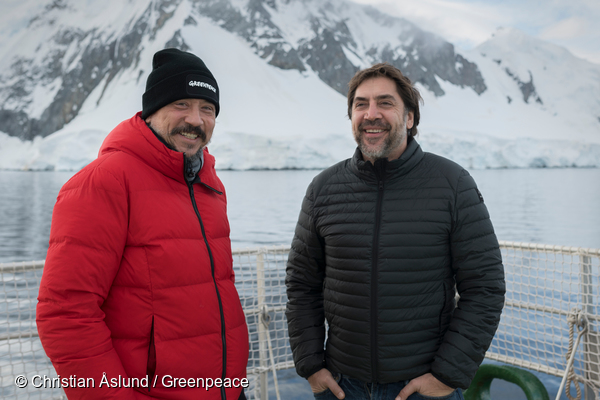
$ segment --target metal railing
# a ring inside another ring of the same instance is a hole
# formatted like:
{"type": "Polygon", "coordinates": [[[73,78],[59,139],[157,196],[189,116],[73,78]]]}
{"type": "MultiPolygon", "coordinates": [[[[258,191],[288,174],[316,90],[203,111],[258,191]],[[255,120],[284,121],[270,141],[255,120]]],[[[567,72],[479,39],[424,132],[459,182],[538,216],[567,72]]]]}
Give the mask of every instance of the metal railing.
{"type": "Polygon", "coordinates": [[[570,396],[571,382],[578,393],[583,388],[579,397],[588,400],[597,399],[600,392],[599,362],[600,280],[600,249],[591,249],[500,241],[506,276],[507,294],[499,328],[485,357],[490,359],[563,378],[558,395],[565,389],[570,396]]]}
{"type": "MultiPolygon", "coordinates": [[[[499,328],[486,357],[490,359],[563,378],[563,387],[570,388],[572,382],[582,387],[582,396],[587,400],[599,398],[600,390],[600,285],[600,250],[524,243],[500,242],[506,274],[507,297],[499,328]]],[[[250,385],[245,392],[249,399],[267,399],[269,395],[278,399],[286,395],[279,393],[278,370],[293,368],[284,311],[287,298],[285,292],[285,265],[290,247],[271,247],[233,251],[237,286],[249,329],[250,353],[247,369],[250,385]]],[[[19,374],[57,376],[40,344],[35,327],[35,308],[43,261],[0,264],[3,297],[0,303],[0,397],[13,399],[60,398],[64,395],[61,389],[16,388],[15,379],[19,374]]]]}

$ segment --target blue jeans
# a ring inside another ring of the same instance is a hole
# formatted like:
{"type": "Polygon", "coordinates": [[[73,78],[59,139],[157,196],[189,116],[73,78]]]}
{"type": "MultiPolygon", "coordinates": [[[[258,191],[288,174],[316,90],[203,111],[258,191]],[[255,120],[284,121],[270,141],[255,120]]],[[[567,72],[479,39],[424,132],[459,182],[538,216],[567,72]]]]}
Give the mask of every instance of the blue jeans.
{"type": "MultiPolygon", "coordinates": [[[[394,400],[399,393],[406,385],[409,381],[404,381],[396,383],[383,384],[371,383],[366,383],[350,377],[339,374],[334,374],[334,378],[345,393],[345,400],[394,400]]],[[[430,397],[415,393],[409,396],[407,400],[464,400],[460,387],[447,396],[437,397],[430,397]]],[[[337,400],[334,394],[328,389],[323,392],[313,394],[315,399],[324,400],[337,400]]]]}

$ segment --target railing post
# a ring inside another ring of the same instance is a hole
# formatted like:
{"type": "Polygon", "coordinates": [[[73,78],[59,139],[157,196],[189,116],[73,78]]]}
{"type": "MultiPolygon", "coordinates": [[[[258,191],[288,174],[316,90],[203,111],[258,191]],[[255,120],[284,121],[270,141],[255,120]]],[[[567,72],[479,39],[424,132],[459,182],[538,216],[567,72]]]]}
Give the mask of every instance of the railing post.
{"type": "Polygon", "coordinates": [[[267,349],[268,332],[262,320],[262,313],[263,307],[266,303],[265,297],[265,278],[264,251],[259,248],[257,255],[257,294],[258,308],[259,312],[257,316],[257,320],[259,340],[259,345],[260,363],[261,371],[259,375],[260,396],[260,400],[268,400],[268,382],[267,378],[268,372],[268,347],[267,349]]]}
{"type": "MultiPolygon", "coordinates": [[[[584,378],[589,382],[595,382],[597,386],[600,382],[599,353],[599,340],[598,332],[593,329],[593,326],[589,326],[583,338],[584,366],[584,378]]],[[[586,315],[593,316],[595,312],[594,309],[593,278],[591,257],[586,255],[580,255],[581,276],[582,298],[582,307],[583,311],[586,315]]],[[[597,396],[592,386],[585,384],[584,391],[584,396],[585,400],[596,400],[597,396]]]]}

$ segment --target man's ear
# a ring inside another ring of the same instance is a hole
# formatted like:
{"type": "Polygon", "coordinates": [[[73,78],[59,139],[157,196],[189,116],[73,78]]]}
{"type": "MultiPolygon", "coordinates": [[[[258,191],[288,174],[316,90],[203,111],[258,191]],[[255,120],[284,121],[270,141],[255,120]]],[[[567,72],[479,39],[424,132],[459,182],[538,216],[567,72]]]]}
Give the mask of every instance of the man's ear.
{"type": "Polygon", "coordinates": [[[413,127],[414,123],[414,113],[413,111],[409,111],[406,118],[407,118],[406,125],[407,129],[411,129],[413,127]]]}

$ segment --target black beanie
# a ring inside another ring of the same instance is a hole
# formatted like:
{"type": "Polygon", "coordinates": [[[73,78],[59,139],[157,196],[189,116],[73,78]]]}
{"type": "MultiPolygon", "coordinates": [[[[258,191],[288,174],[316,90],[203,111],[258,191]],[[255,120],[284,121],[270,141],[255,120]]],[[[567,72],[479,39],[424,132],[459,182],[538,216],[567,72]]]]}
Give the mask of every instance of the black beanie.
{"type": "Polygon", "coordinates": [[[219,112],[219,89],[215,78],[200,58],[188,52],[184,52],[174,48],[168,48],[155,53],[152,64],[153,68],[147,79],[146,90],[142,97],[142,119],[145,119],[161,108],[177,100],[188,98],[197,98],[206,100],[214,104],[216,108],[216,116],[219,112]]]}

